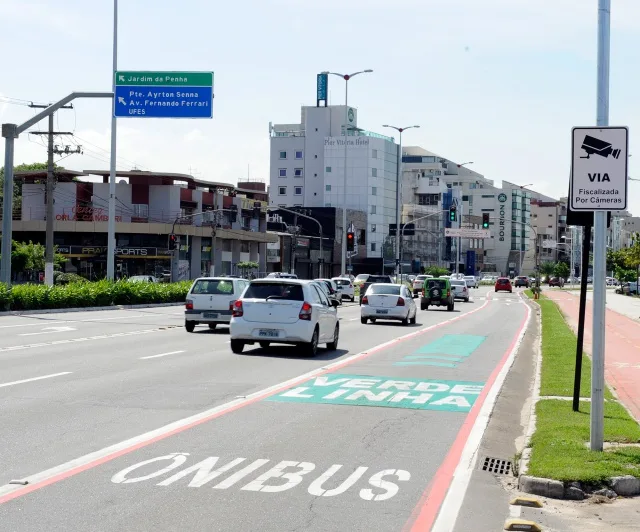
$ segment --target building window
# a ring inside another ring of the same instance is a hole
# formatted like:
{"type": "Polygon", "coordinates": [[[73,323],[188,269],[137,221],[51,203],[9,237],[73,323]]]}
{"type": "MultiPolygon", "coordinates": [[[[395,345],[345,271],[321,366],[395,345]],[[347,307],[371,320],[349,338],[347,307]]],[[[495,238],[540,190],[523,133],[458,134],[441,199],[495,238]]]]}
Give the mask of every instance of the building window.
{"type": "Polygon", "coordinates": [[[295,168],[294,171],[294,177],[303,177],[303,169],[301,168],[295,168]]]}
{"type": "Polygon", "coordinates": [[[325,172],[327,173],[331,173],[331,168],[332,167],[328,166],[325,168],[325,172]]]}
{"type": "Polygon", "coordinates": [[[375,187],[372,187],[372,195],[375,196],[377,195],[377,187],[373,186],[375,187]]]}
{"type": "Polygon", "coordinates": [[[372,149],[372,158],[377,158],[377,149],[372,149]]]}
{"type": "Polygon", "coordinates": [[[327,192],[331,191],[331,186],[332,185],[328,184],[326,185],[325,186],[325,191],[327,192]]]}
{"type": "Polygon", "coordinates": [[[279,154],[279,159],[287,159],[287,152],[285,151],[280,151],[279,154]]]}
{"type": "Polygon", "coordinates": [[[371,243],[371,248],[370,248],[372,252],[375,252],[376,250],[376,243],[374,242],[371,243]]]}
{"type": "Polygon", "coordinates": [[[318,174],[316,173],[314,173],[314,177],[318,177],[318,174]]]}
{"type": "Polygon", "coordinates": [[[285,186],[280,186],[279,188],[278,186],[279,195],[286,195],[287,193],[287,187],[285,186]]]}
{"type": "Polygon", "coordinates": [[[299,150],[297,151],[295,151],[295,159],[303,159],[303,151],[299,150]]]}
{"type": "Polygon", "coordinates": [[[362,229],[361,231],[360,229],[359,241],[358,239],[359,244],[364,245],[366,245],[366,230],[362,229]]]}
{"type": "Polygon", "coordinates": [[[376,224],[372,224],[371,227],[371,231],[372,233],[376,232],[376,224]]]}
{"type": "Polygon", "coordinates": [[[287,177],[287,169],[285,168],[280,168],[279,171],[279,177],[283,178],[286,177],[287,177]]]}
{"type": "Polygon", "coordinates": [[[377,172],[377,168],[372,168],[372,177],[377,177],[378,173],[377,172]]]}
{"type": "Polygon", "coordinates": [[[376,205],[371,205],[371,208],[370,213],[372,214],[376,214],[376,205]]]}
{"type": "Polygon", "coordinates": [[[482,212],[493,212],[496,210],[492,208],[490,209],[481,209],[482,212]]]}
{"type": "Polygon", "coordinates": [[[241,241],[240,244],[240,252],[244,253],[248,253],[250,252],[249,241],[241,241]]]}
{"type": "Polygon", "coordinates": [[[298,195],[296,196],[302,195],[302,187],[294,187],[294,195],[298,195]]]}

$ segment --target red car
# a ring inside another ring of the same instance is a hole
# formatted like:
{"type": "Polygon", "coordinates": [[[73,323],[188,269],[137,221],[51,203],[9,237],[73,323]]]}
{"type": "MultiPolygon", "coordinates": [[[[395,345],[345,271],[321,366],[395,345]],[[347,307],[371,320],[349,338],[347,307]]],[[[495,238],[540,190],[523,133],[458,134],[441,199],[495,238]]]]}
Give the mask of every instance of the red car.
{"type": "Polygon", "coordinates": [[[511,294],[513,289],[510,281],[509,278],[503,277],[499,277],[501,278],[498,278],[495,284],[495,292],[502,291],[507,291],[511,294]]]}

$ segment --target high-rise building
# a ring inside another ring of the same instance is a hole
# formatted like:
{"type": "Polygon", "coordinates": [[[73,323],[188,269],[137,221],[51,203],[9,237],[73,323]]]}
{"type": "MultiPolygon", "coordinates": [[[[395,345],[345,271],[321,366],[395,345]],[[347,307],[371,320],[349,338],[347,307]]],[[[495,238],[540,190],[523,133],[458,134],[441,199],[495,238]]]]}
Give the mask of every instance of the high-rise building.
{"type": "MultiPolygon", "coordinates": [[[[271,206],[292,207],[331,207],[342,208],[344,203],[345,157],[346,150],[346,208],[366,213],[366,259],[382,258],[385,238],[389,231],[389,223],[395,223],[397,179],[397,147],[393,138],[361,129],[357,125],[357,110],[351,107],[339,106],[316,107],[304,105],[301,110],[301,121],[297,124],[278,124],[270,126],[271,150],[269,200],[271,206]]],[[[337,234],[336,238],[342,240],[342,234],[337,234]]]]}

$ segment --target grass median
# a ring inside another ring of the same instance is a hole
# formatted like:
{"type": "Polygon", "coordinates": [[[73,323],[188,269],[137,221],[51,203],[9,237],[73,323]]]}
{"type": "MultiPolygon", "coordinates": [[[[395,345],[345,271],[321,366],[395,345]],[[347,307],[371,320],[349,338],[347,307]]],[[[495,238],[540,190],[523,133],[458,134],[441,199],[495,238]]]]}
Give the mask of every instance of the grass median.
{"type": "MultiPolygon", "coordinates": [[[[540,391],[541,400],[536,404],[536,430],[530,442],[532,451],[527,474],[564,481],[578,481],[593,484],[603,484],[610,477],[628,474],[640,477],[640,448],[623,444],[640,443],[640,426],[614,397],[607,386],[605,392],[604,423],[605,441],[616,445],[607,445],[604,452],[591,452],[588,447],[590,428],[590,402],[581,400],[578,413],[573,411],[571,399],[544,399],[544,397],[572,397],[577,339],[558,307],[554,302],[542,296],[538,301],[541,309],[542,329],[542,361],[540,391]]],[[[581,397],[590,397],[591,364],[589,358],[583,353],[581,388],[581,397]]],[[[531,298],[531,291],[526,294],[531,298]]]]}

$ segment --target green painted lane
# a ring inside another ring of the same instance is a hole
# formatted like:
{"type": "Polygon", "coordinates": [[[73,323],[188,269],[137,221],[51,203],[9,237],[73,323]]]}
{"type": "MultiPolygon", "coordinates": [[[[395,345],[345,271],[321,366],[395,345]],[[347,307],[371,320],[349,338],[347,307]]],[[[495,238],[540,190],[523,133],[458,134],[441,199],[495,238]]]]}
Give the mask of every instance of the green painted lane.
{"type": "Polygon", "coordinates": [[[397,366],[416,366],[420,365],[453,368],[457,367],[458,363],[462,362],[480,347],[486,339],[486,336],[459,334],[449,334],[433,341],[417,349],[414,354],[406,356],[400,361],[393,363],[397,366]]]}

